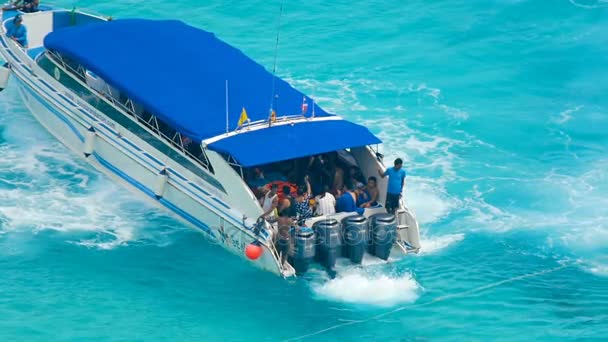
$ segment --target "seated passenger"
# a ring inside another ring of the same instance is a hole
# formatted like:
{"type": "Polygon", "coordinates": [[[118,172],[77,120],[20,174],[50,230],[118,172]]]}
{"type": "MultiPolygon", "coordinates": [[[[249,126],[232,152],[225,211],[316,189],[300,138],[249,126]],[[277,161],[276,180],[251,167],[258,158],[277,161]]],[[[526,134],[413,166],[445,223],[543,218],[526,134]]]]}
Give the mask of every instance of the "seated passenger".
{"type": "Polygon", "coordinates": [[[299,187],[297,191],[296,204],[296,214],[299,219],[304,220],[309,218],[313,216],[312,210],[310,206],[311,188],[308,176],[305,176],[304,180],[306,184],[306,189],[299,187]]]}
{"type": "Polygon", "coordinates": [[[324,185],[323,193],[319,195],[315,198],[316,200],[316,214],[321,216],[326,215],[334,214],[336,212],[335,208],[336,204],[336,200],[334,196],[330,192],[329,185],[324,185]]]}
{"type": "Polygon", "coordinates": [[[2,8],[2,10],[20,10],[23,12],[27,13],[38,12],[39,0],[16,0],[11,4],[2,8]]]}
{"type": "Polygon", "coordinates": [[[378,205],[377,200],[379,195],[379,191],[377,187],[377,181],[376,177],[372,177],[374,176],[368,178],[368,182],[366,187],[365,187],[363,191],[367,194],[367,200],[362,203],[359,204],[359,207],[364,208],[374,207],[374,206],[378,205]]]}
{"type": "Polygon", "coordinates": [[[27,35],[27,31],[26,27],[22,23],[23,19],[21,15],[18,15],[14,17],[12,26],[8,28],[7,32],[7,36],[15,41],[21,45],[22,47],[27,48],[28,46],[27,35]]]}
{"type": "Polygon", "coordinates": [[[38,11],[39,1],[40,0],[22,0],[23,4],[21,10],[22,11],[26,13],[31,13],[36,12],[38,11]]]}
{"type": "Polygon", "coordinates": [[[358,191],[353,189],[347,189],[339,197],[336,202],[336,212],[356,212],[359,214],[363,214],[364,210],[363,208],[357,208],[356,204],[356,200],[358,196],[358,191]]]}
{"type": "Polygon", "coordinates": [[[369,195],[366,191],[364,183],[358,182],[355,187],[358,191],[357,192],[357,201],[356,205],[361,208],[363,204],[369,201],[369,195]]]}

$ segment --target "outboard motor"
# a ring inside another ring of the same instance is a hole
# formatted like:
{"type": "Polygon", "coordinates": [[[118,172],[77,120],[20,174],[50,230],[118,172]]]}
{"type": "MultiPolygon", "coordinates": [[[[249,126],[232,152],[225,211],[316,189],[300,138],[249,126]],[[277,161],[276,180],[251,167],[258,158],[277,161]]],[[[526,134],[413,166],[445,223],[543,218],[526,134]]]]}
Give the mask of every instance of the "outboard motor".
{"type": "Polygon", "coordinates": [[[382,213],[373,215],[370,217],[371,221],[370,227],[371,235],[370,233],[371,245],[371,253],[384,260],[387,260],[390,254],[392,248],[396,240],[397,232],[397,224],[395,215],[387,213],[382,213]]]}
{"type": "Polygon", "coordinates": [[[354,263],[361,264],[363,256],[367,246],[368,234],[368,219],[361,215],[356,215],[354,216],[349,216],[343,219],[342,222],[344,237],[344,243],[342,248],[345,252],[345,256],[349,258],[354,263]]]}
{"type": "Polygon", "coordinates": [[[299,227],[298,229],[291,227],[290,232],[291,240],[293,245],[289,252],[289,261],[296,271],[297,274],[301,274],[306,272],[310,264],[313,260],[315,256],[315,235],[313,229],[306,227],[299,227]]]}
{"type": "Polygon", "coordinates": [[[317,237],[317,260],[324,266],[331,269],[335,266],[336,260],[341,252],[341,224],[336,220],[332,218],[323,220],[313,223],[313,229],[316,233],[317,237]]]}

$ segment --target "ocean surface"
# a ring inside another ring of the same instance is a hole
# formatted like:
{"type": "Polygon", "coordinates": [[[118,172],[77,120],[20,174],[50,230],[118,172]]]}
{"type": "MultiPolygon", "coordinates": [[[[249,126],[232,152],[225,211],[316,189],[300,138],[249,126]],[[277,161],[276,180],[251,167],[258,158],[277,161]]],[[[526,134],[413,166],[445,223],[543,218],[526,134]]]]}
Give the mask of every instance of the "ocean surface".
{"type": "MultiPolygon", "coordinates": [[[[27,112],[13,83],[0,96],[0,339],[4,341],[95,340],[120,341],[324,341],[331,340],[392,341],[499,341],[608,340],[608,0],[577,0],[325,1],[284,1],[276,73],[315,98],[322,107],[368,126],[383,139],[386,162],[402,156],[408,173],[405,197],[421,223],[423,252],[392,264],[373,264],[364,270],[342,266],[334,280],[319,272],[289,282],[251,267],[245,261],[206,241],[200,234],[120,188],[54,140],[27,112]]],[[[90,10],[115,17],[176,18],[215,33],[271,70],[281,1],[93,0],[89,1],[55,1],[58,5],[90,10]]],[[[176,59],[157,64],[161,68],[180,62],[176,59]]]]}

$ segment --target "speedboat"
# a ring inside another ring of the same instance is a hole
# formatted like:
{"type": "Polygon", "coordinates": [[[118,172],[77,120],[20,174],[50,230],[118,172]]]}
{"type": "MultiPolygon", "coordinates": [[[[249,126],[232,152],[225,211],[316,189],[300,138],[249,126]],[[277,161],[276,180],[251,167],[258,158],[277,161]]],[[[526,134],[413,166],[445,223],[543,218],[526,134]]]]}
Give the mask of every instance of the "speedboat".
{"type": "Polygon", "coordinates": [[[79,11],[41,7],[37,13],[4,11],[0,49],[5,64],[0,71],[0,89],[6,87],[11,74],[26,107],[41,125],[68,148],[115,181],[202,232],[210,239],[258,267],[286,278],[305,273],[310,264],[319,263],[331,269],[341,257],[357,265],[364,256],[389,262],[420,250],[419,228],[413,212],[401,201],[395,212],[389,214],[383,205],[387,187],[387,178],[378,177],[379,201],[362,212],[343,212],[299,219],[283,238],[279,233],[279,223],[263,216],[263,208],[256,191],[270,187],[272,182],[290,182],[285,168],[317,156],[333,156],[333,162],[345,168],[355,167],[365,179],[385,170],[379,148],[381,141],[367,128],[324,110],[313,100],[211,33],[176,20],[114,19],[79,11]],[[5,34],[20,14],[27,29],[29,45],[25,48],[5,34]],[[252,186],[250,181],[253,170],[265,170],[267,184],[252,186]]]}

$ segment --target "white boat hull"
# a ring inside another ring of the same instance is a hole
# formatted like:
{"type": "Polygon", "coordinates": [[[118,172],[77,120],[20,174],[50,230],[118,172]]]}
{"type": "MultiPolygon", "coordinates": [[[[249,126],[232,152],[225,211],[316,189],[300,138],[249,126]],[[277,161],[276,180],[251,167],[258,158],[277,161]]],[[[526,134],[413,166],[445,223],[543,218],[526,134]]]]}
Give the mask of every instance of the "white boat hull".
{"type": "MultiPolygon", "coordinates": [[[[0,53],[10,65],[11,69],[0,70],[0,89],[4,86],[9,75],[14,75],[23,101],[37,121],[63,144],[94,167],[115,181],[151,203],[166,210],[185,223],[205,233],[209,240],[219,244],[236,255],[245,258],[244,249],[253,241],[260,240],[263,250],[262,256],[254,261],[248,260],[255,266],[285,277],[296,275],[295,271],[289,264],[281,265],[273,241],[273,232],[264,229],[257,236],[254,232],[255,218],[260,215],[262,210],[252,192],[221,154],[205,149],[206,159],[213,167],[213,171],[204,161],[198,164],[183,153],[183,145],[179,150],[158,137],[157,133],[138,121],[138,109],[124,110],[110,98],[99,95],[89,90],[90,84],[67,74],[65,62],[53,62],[54,68],[44,65],[45,71],[35,62],[33,56],[43,51],[42,40],[46,34],[53,29],[53,14],[43,12],[25,16],[34,49],[30,49],[31,56],[4,35],[0,35],[0,53]],[[108,109],[92,101],[91,97],[102,103],[106,102],[108,109]],[[67,83],[63,77],[70,77],[67,83]]],[[[398,237],[390,255],[392,260],[419,250],[419,228],[414,216],[403,203],[398,214],[398,237]]],[[[361,147],[350,150],[364,174],[373,175],[383,166],[369,147],[361,147]]],[[[386,212],[383,207],[366,210],[366,216],[379,212],[386,212]]],[[[386,188],[385,179],[378,179],[379,189],[386,188]]],[[[308,227],[318,220],[328,217],[317,217],[307,221],[308,227]]],[[[338,218],[350,214],[338,214],[338,218]]]]}
{"type": "MultiPolygon", "coordinates": [[[[201,204],[201,200],[183,190],[185,185],[183,181],[177,177],[169,177],[163,188],[162,197],[157,198],[154,190],[158,188],[158,178],[161,166],[156,169],[144,164],[141,159],[127,153],[107,135],[98,132],[91,149],[90,142],[86,139],[89,127],[94,127],[95,123],[83,124],[87,121],[73,119],[74,112],[66,112],[46,101],[43,96],[16,74],[19,85],[19,92],[26,106],[40,124],[65,146],[87,161],[95,168],[126,188],[146,199],[151,203],[168,211],[183,222],[203,232],[210,241],[221,245],[233,253],[243,257],[245,247],[254,240],[253,233],[245,231],[234,223],[234,214],[230,218],[220,215],[201,204]],[[89,157],[85,157],[85,152],[92,152],[89,157]]],[[[276,274],[282,274],[281,270],[271,248],[265,243],[263,255],[252,263],[253,265],[276,274]]]]}

